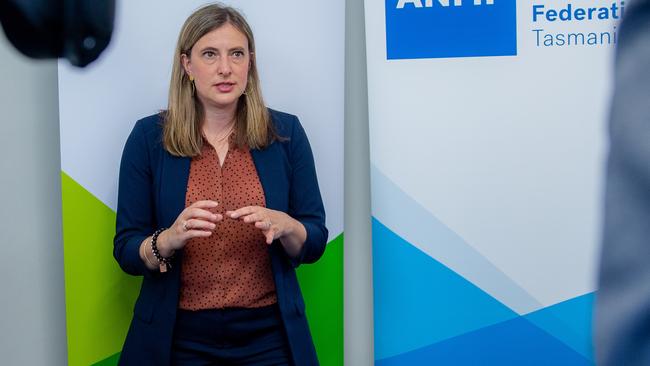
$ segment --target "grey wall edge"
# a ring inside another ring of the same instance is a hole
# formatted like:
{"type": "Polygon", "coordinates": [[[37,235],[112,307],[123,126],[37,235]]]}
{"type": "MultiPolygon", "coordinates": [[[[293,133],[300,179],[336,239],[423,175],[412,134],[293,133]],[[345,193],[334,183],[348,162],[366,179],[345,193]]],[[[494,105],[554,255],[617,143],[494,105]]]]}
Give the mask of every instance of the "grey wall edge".
{"type": "Polygon", "coordinates": [[[344,356],[345,365],[354,366],[374,365],[373,348],[373,309],[370,199],[368,113],[364,0],[346,0],[345,83],[345,122],[344,211],[345,215],[344,272],[344,323],[345,327],[344,356]]]}
{"type": "Polygon", "coordinates": [[[0,365],[65,365],[67,361],[66,345],[65,304],[61,215],[61,195],[57,63],[53,61],[32,61],[18,54],[7,41],[4,33],[0,32],[0,124],[0,261],[1,301],[0,324],[0,365]]]}

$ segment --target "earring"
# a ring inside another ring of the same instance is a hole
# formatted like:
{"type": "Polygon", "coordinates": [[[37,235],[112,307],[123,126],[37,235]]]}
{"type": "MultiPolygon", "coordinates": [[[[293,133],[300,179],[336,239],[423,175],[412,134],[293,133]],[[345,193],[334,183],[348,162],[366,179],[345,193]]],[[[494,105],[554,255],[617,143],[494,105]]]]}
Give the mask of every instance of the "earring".
{"type": "Polygon", "coordinates": [[[195,95],[195,87],[194,78],[191,74],[189,77],[189,78],[192,90],[192,95],[195,95]]]}

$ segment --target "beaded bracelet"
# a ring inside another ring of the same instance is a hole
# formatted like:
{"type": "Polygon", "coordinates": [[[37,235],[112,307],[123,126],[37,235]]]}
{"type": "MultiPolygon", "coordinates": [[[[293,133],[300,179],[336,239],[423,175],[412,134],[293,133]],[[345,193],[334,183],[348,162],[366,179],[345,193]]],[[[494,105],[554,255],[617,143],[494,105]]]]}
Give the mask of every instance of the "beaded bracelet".
{"type": "Polygon", "coordinates": [[[151,241],[151,245],[152,251],[159,263],[160,272],[167,272],[167,270],[171,268],[171,260],[173,257],[173,255],[169,257],[162,257],[157,247],[157,240],[160,234],[167,229],[163,228],[159,228],[161,229],[156,230],[153,235],[151,241]]]}

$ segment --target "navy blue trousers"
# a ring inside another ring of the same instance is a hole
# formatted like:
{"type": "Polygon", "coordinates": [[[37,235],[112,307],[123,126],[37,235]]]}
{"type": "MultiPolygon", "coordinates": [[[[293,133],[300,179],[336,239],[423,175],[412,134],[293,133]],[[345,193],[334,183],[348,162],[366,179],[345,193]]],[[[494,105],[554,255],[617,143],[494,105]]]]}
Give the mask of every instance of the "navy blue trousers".
{"type": "Polygon", "coordinates": [[[196,311],[178,310],[174,333],[173,343],[171,355],[171,364],[175,366],[240,365],[270,366],[275,365],[292,365],[291,357],[287,340],[277,304],[265,307],[249,309],[242,308],[222,309],[213,309],[196,311]]]}

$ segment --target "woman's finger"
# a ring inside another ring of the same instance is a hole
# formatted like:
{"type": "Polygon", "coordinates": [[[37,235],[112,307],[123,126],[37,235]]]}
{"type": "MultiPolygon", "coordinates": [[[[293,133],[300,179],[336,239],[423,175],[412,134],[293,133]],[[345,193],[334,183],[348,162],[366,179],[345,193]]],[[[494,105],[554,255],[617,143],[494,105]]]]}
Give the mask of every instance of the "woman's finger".
{"type": "Polygon", "coordinates": [[[272,244],[272,243],[275,238],[275,230],[273,229],[269,230],[265,233],[266,242],[268,245],[272,244]]]}
{"type": "Polygon", "coordinates": [[[189,208],[180,216],[183,216],[185,220],[194,219],[202,219],[207,221],[216,222],[221,221],[224,217],[220,214],[216,214],[201,208],[189,208]]]}
{"type": "Polygon", "coordinates": [[[239,218],[243,216],[249,215],[261,209],[261,207],[257,206],[246,206],[233,211],[228,211],[227,210],[226,215],[233,219],[235,219],[239,218]]]}
{"type": "Polygon", "coordinates": [[[208,237],[212,235],[213,231],[192,230],[191,230],[186,233],[188,237],[187,238],[188,240],[193,238],[200,237],[208,237]]]}
{"type": "Polygon", "coordinates": [[[262,221],[269,221],[267,217],[261,213],[260,212],[256,212],[242,217],[242,220],[247,223],[252,223],[262,221]]]}
{"type": "Polygon", "coordinates": [[[188,219],[190,220],[186,220],[182,223],[182,227],[184,231],[197,230],[207,230],[212,231],[216,228],[216,224],[212,222],[199,219],[188,219]]]}
{"type": "Polygon", "coordinates": [[[256,221],[254,225],[255,225],[256,228],[264,230],[268,230],[271,229],[272,225],[271,221],[269,220],[258,220],[260,221],[256,221]]]}

